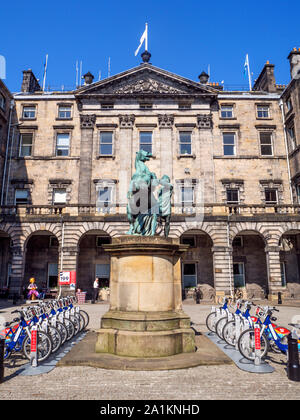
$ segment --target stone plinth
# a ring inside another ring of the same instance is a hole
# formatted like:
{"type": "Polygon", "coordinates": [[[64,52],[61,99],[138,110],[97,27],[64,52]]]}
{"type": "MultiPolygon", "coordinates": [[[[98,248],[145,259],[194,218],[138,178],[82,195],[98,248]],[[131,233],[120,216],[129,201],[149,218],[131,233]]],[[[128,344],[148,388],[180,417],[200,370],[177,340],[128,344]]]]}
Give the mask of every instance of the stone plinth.
{"type": "Polygon", "coordinates": [[[102,318],[96,346],[96,352],[103,353],[109,353],[121,356],[142,357],[159,357],[191,352],[195,352],[195,340],[194,333],[190,326],[190,319],[182,310],[180,256],[187,250],[188,246],[180,244],[178,239],[167,239],[160,237],[128,236],[114,237],[111,244],[102,247],[111,255],[110,304],[110,309],[102,318]]]}

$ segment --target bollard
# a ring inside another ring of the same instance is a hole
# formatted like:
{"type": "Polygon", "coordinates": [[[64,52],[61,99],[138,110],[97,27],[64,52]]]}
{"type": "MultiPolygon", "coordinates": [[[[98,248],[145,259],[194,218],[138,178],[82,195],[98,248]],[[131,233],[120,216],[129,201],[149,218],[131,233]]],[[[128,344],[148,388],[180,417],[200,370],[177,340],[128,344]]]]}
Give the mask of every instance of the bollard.
{"type": "Polygon", "coordinates": [[[282,293],[280,292],[278,292],[278,304],[282,304],[282,293]]]}
{"type": "Polygon", "coordinates": [[[0,337],[0,383],[2,383],[4,376],[4,355],[5,343],[5,339],[4,339],[0,337]]]}
{"type": "Polygon", "coordinates": [[[293,333],[292,333],[288,335],[288,360],[287,367],[288,379],[292,380],[293,381],[300,382],[300,368],[299,361],[298,344],[298,339],[293,337],[293,333]]]}

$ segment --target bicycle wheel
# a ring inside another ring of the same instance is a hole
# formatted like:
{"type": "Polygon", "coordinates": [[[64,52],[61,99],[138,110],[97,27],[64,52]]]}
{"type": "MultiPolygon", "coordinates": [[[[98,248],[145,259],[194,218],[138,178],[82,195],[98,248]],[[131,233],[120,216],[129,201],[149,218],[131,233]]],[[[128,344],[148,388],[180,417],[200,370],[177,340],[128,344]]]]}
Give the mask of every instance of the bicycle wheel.
{"type": "MultiPolygon", "coordinates": [[[[51,339],[49,335],[41,331],[37,331],[37,358],[38,362],[42,362],[48,358],[52,351],[52,343],[51,339]]],[[[26,336],[23,342],[23,347],[22,349],[25,356],[30,360],[31,348],[31,341],[29,336],[26,336]]]]}
{"type": "Polygon", "coordinates": [[[222,317],[221,317],[216,324],[215,329],[216,332],[218,336],[221,340],[224,340],[222,333],[223,329],[225,325],[228,321],[228,317],[226,316],[222,317]]]}
{"type": "Polygon", "coordinates": [[[230,321],[228,321],[223,328],[222,335],[226,343],[231,346],[235,346],[236,342],[235,319],[230,321]]]}
{"type": "Polygon", "coordinates": [[[217,320],[218,320],[216,312],[212,312],[207,316],[206,321],[206,325],[208,329],[208,330],[215,333],[215,328],[217,320]]]}
{"type": "Polygon", "coordinates": [[[58,350],[62,343],[62,339],[60,333],[58,329],[50,325],[48,326],[48,330],[47,332],[50,337],[52,341],[52,353],[53,353],[58,350]]]}
{"type": "MultiPolygon", "coordinates": [[[[249,329],[242,332],[238,340],[238,346],[239,350],[243,357],[251,361],[255,361],[255,336],[254,329],[249,329]]],[[[260,340],[261,348],[261,359],[264,359],[267,355],[269,348],[268,340],[264,333],[263,335],[262,333],[260,340]]]]}
{"type": "Polygon", "coordinates": [[[74,325],[75,328],[74,335],[78,334],[78,333],[80,329],[80,322],[78,320],[76,316],[70,315],[70,320],[74,325]]]}
{"type": "Polygon", "coordinates": [[[63,345],[67,339],[68,333],[66,328],[64,324],[59,321],[56,321],[56,327],[58,330],[61,336],[61,345],[63,345]]]}
{"type": "Polygon", "coordinates": [[[73,322],[66,318],[65,317],[63,321],[67,331],[67,341],[69,340],[74,336],[75,332],[75,327],[73,323],[73,322]]]}
{"type": "Polygon", "coordinates": [[[80,313],[83,317],[85,322],[84,328],[86,328],[89,323],[89,316],[87,312],[81,309],[80,308],[80,313]]]}
{"type": "Polygon", "coordinates": [[[77,319],[79,322],[79,331],[81,332],[85,327],[85,320],[82,314],[79,312],[80,313],[75,313],[75,315],[77,319]]]}

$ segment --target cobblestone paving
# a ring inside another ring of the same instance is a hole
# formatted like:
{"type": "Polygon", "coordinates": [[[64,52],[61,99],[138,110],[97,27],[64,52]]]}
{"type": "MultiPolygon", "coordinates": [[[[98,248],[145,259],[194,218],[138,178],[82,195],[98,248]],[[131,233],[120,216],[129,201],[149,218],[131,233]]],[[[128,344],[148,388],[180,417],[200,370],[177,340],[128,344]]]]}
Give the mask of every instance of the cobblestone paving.
{"type": "MultiPolygon", "coordinates": [[[[256,374],[244,372],[236,367],[228,365],[220,366],[204,366],[183,370],[148,372],[114,371],[85,367],[58,367],[47,374],[32,377],[14,375],[18,368],[24,361],[18,359],[15,366],[9,366],[6,362],[5,373],[6,379],[0,386],[0,400],[25,399],[65,399],[124,400],[130,399],[137,400],[164,400],[243,399],[279,399],[283,400],[294,399],[300,400],[300,383],[289,381],[285,369],[286,356],[272,354],[270,362],[275,368],[275,372],[271,374],[256,374]]],[[[190,315],[195,328],[202,332],[206,331],[205,318],[210,309],[208,305],[184,305],[184,310],[190,315]]],[[[107,304],[101,304],[91,305],[87,304],[82,307],[89,312],[91,321],[89,327],[94,330],[99,327],[100,316],[108,310],[107,304]]],[[[300,315],[300,308],[281,306],[278,316],[278,324],[287,326],[293,316],[300,315]]],[[[0,309],[0,315],[9,319],[8,314],[12,308],[0,309]]]]}

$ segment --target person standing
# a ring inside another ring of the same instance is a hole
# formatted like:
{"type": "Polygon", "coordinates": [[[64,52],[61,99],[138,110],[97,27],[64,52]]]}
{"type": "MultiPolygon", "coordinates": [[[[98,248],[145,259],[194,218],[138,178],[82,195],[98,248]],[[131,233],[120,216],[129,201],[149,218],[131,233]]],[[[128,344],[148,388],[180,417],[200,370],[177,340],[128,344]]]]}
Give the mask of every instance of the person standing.
{"type": "Polygon", "coordinates": [[[93,298],[92,303],[94,303],[98,300],[99,288],[99,280],[97,276],[96,278],[93,285],[93,298]]]}

